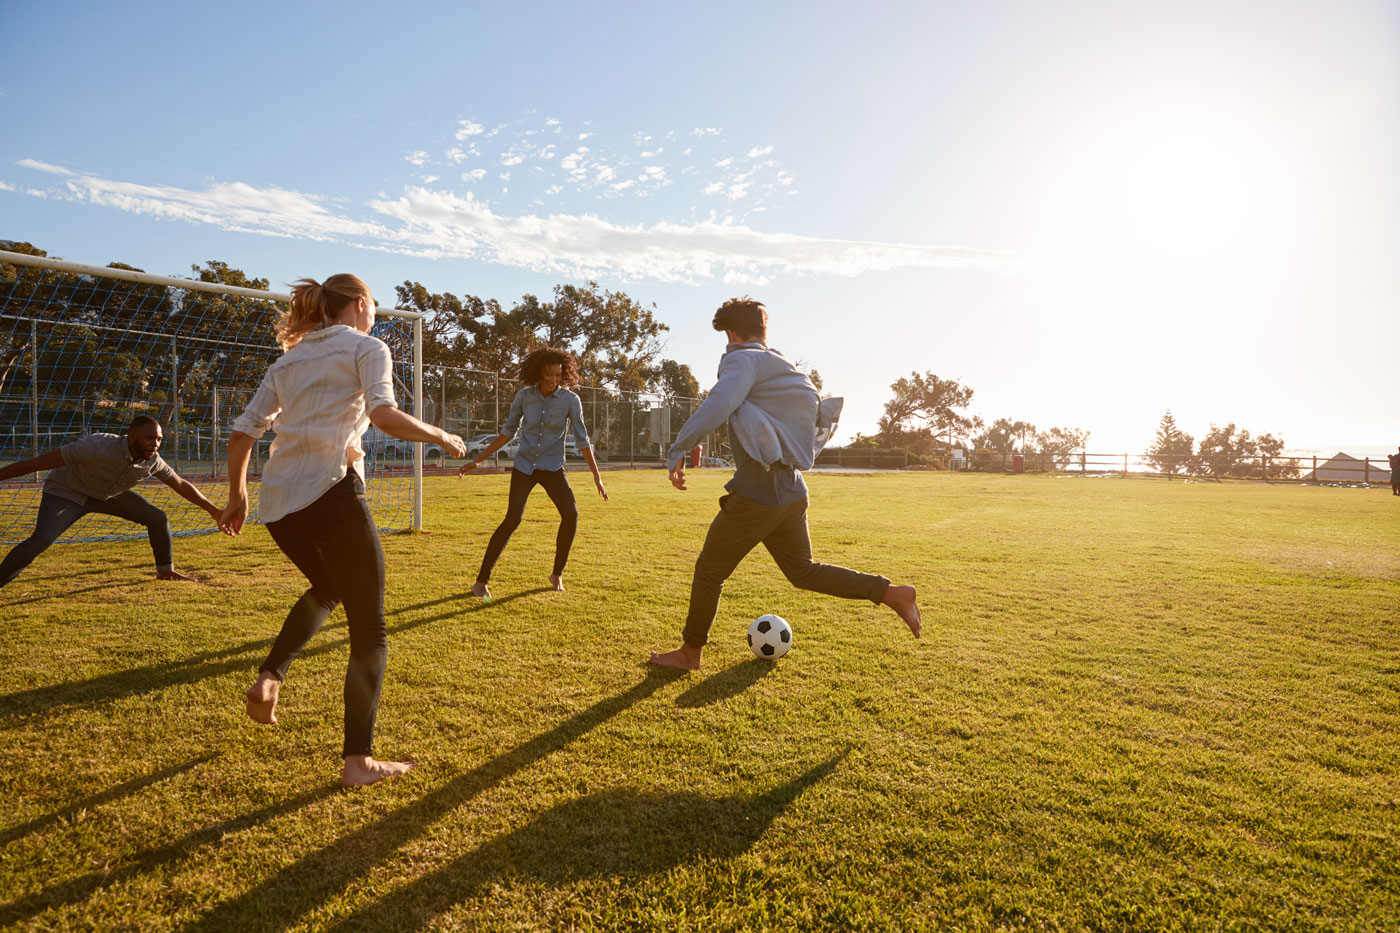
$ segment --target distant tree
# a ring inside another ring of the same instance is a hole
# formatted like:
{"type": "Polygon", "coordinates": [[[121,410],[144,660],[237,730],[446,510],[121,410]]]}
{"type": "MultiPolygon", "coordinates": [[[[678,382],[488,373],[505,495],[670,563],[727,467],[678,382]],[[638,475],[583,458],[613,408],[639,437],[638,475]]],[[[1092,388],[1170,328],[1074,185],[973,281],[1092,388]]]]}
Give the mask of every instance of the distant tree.
{"type": "Polygon", "coordinates": [[[1035,425],[1022,421],[1014,421],[1004,418],[998,418],[990,427],[973,439],[974,447],[999,453],[1008,454],[1014,452],[1018,445],[1023,452],[1026,447],[1026,435],[1035,436],[1035,425]]]}
{"type": "Polygon", "coordinates": [[[921,374],[914,371],[909,378],[901,378],[891,385],[894,395],[885,405],[885,411],[878,422],[880,440],[883,446],[907,448],[921,454],[930,454],[955,440],[964,439],[978,426],[979,421],[959,411],[969,405],[974,393],[971,388],[960,385],[956,380],[940,378],[931,372],[921,374]]]}
{"type": "Polygon", "coordinates": [[[1191,470],[1193,455],[1193,438],[1179,429],[1169,408],[1162,417],[1153,445],[1148,449],[1145,459],[1154,466],[1157,471],[1166,474],[1169,478],[1179,472],[1184,474],[1191,470]]]}
{"type": "Polygon", "coordinates": [[[1200,440],[1197,455],[1201,470],[1215,478],[1248,472],[1248,466],[1244,461],[1258,453],[1257,444],[1246,430],[1238,430],[1236,425],[1232,422],[1222,426],[1212,423],[1209,432],[1200,440]]]}
{"type": "Polygon", "coordinates": [[[1045,432],[1037,432],[1035,439],[1039,458],[1056,469],[1063,469],[1076,459],[1071,455],[1076,451],[1084,452],[1090,432],[1071,428],[1054,427],[1045,432]]]}

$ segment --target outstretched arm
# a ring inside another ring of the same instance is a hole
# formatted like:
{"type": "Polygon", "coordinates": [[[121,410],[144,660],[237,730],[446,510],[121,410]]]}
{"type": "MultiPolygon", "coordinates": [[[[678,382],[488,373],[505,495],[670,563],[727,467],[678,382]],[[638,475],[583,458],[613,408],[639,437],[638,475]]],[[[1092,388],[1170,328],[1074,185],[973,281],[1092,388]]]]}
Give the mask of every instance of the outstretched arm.
{"type": "Polygon", "coordinates": [[[171,476],[161,478],[164,483],[185,499],[203,509],[215,520],[216,524],[220,521],[222,510],[204,496],[198,488],[184,478],[172,473],[171,476]]]}
{"type": "Polygon", "coordinates": [[[465,456],[465,444],[458,436],[426,423],[392,405],[383,404],[376,407],[369,412],[369,419],[373,425],[385,433],[402,440],[415,442],[438,443],[451,452],[453,458],[465,456]]]}
{"type": "Polygon", "coordinates": [[[513,436],[502,433],[492,440],[488,446],[473,459],[464,464],[459,468],[458,475],[460,477],[479,466],[484,461],[490,457],[497,451],[509,443],[513,436]]]}
{"type": "Polygon", "coordinates": [[[230,436],[228,451],[229,490],[228,503],[217,518],[219,529],[227,534],[236,535],[240,533],[248,514],[246,478],[248,464],[256,438],[235,429],[230,436]]]}
{"type": "Polygon", "coordinates": [[[39,456],[10,464],[0,469],[0,481],[6,480],[38,471],[62,468],[65,464],[60,449],[53,449],[39,456]]]}

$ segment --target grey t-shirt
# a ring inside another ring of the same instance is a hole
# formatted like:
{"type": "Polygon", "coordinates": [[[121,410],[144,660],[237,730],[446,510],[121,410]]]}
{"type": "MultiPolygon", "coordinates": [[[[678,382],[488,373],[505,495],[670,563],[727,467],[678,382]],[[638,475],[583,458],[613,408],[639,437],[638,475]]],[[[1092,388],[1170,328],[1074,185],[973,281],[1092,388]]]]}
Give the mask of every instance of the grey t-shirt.
{"type": "Polygon", "coordinates": [[[65,466],[48,472],[42,491],[82,505],[89,498],[101,500],[113,497],[131,488],[150,475],[163,480],[177,477],[175,471],[157,454],[146,460],[134,461],[129,452],[126,436],[102,433],[85,436],[60,448],[65,466]]]}

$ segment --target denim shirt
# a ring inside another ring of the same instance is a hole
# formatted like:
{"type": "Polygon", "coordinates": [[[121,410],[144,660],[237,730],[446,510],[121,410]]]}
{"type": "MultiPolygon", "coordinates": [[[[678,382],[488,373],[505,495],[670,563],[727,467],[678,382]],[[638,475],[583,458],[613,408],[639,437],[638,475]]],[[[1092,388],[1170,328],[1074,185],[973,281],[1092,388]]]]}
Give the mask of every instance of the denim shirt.
{"type": "Polygon", "coordinates": [[[841,399],[821,399],[811,381],[778,351],[760,343],[728,344],[719,364],[718,380],[703,403],[686,422],[667,455],[668,468],[674,469],[695,444],[728,420],[737,461],[740,450],[766,470],[777,462],[797,470],[810,469],[816,456],[833,430],[841,407],[841,399]]]}
{"type": "Polygon", "coordinates": [[[577,394],[561,386],[547,397],[535,386],[527,386],[516,392],[506,421],[500,433],[513,437],[518,433],[520,440],[519,450],[513,460],[513,468],[528,475],[537,469],[556,471],[563,468],[565,461],[565,431],[571,425],[578,453],[591,445],[583,419],[581,400],[577,394]]]}

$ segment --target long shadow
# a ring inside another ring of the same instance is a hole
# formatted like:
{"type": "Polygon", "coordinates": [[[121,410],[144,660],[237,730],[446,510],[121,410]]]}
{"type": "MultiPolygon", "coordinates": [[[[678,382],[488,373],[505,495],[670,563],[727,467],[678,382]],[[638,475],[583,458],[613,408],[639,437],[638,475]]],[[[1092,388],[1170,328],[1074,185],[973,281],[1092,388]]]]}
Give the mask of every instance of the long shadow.
{"type": "MultiPolygon", "coordinates": [[[[149,561],[144,563],[133,563],[128,565],[116,564],[104,564],[90,569],[49,574],[34,574],[26,571],[20,579],[24,583],[55,579],[70,579],[75,577],[114,573],[114,571],[143,569],[151,566],[149,561]]],[[[0,546],[1,550],[7,546],[0,546]]]]}
{"type": "Polygon", "coordinates": [[[193,832],[177,841],[142,852],[114,868],[105,868],[50,887],[0,906],[0,926],[9,926],[31,918],[49,909],[87,900],[98,890],[121,882],[136,875],[152,871],[162,865],[181,861],[204,846],[218,842],[228,835],[292,812],[335,794],[340,788],[338,782],[320,787],[282,801],[193,832]]]}
{"type": "MultiPolygon", "coordinates": [[[[101,591],[109,591],[119,586],[127,585],[123,583],[107,583],[68,591],[63,593],[49,594],[11,601],[4,604],[4,608],[17,607],[31,603],[65,599],[86,593],[101,591]]],[[[130,583],[134,584],[141,581],[131,580],[130,583]]]]}
{"type": "MultiPolygon", "coordinates": [[[[29,689],[0,697],[0,726],[70,707],[100,704],[241,671],[249,672],[272,643],[272,638],[245,641],[233,647],[198,654],[186,659],[112,672],[82,681],[73,681],[29,689]],[[252,652],[253,658],[243,657],[252,652]]],[[[389,634],[405,632],[427,624],[489,610],[516,599],[548,590],[545,586],[497,598],[493,602],[385,626],[389,634]]],[[[318,656],[347,646],[350,639],[346,636],[313,644],[302,652],[301,658],[318,656]]],[[[341,621],[326,626],[322,631],[345,629],[345,623],[341,621]]]]}
{"type": "Polygon", "coordinates": [[[510,834],[491,841],[355,913],[331,929],[338,931],[422,929],[441,913],[503,881],[509,883],[524,876],[557,888],[590,878],[652,875],[698,859],[731,859],[749,850],[775,820],[801,793],[830,774],[845,756],[845,751],[762,795],[712,798],[689,792],[658,795],[620,788],[561,803],[510,834]]]}
{"type": "Polygon", "coordinates": [[[753,658],[734,665],[702,681],[679,695],[676,700],[676,706],[684,708],[695,708],[722,701],[738,694],[754,684],[773,669],[774,662],[753,658]]]}
{"type": "Polygon", "coordinates": [[[658,669],[649,670],[643,680],[622,693],[602,700],[566,720],[552,729],[459,776],[411,804],[308,855],[273,878],[235,898],[218,905],[186,929],[247,931],[278,929],[295,924],[299,918],[334,897],[449,812],[529,766],[564,747],[649,696],[664,685],[684,675],[681,671],[658,669]]]}
{"type": "Polygon", "coordinates": [[[67,805],[53,812],[7,829],[0,831],[0,848],[23,837],[76,814],[130,794],[184,772],[218,757],[216,753],[209,753],[176,765],[132,779],[67,805]]]}

